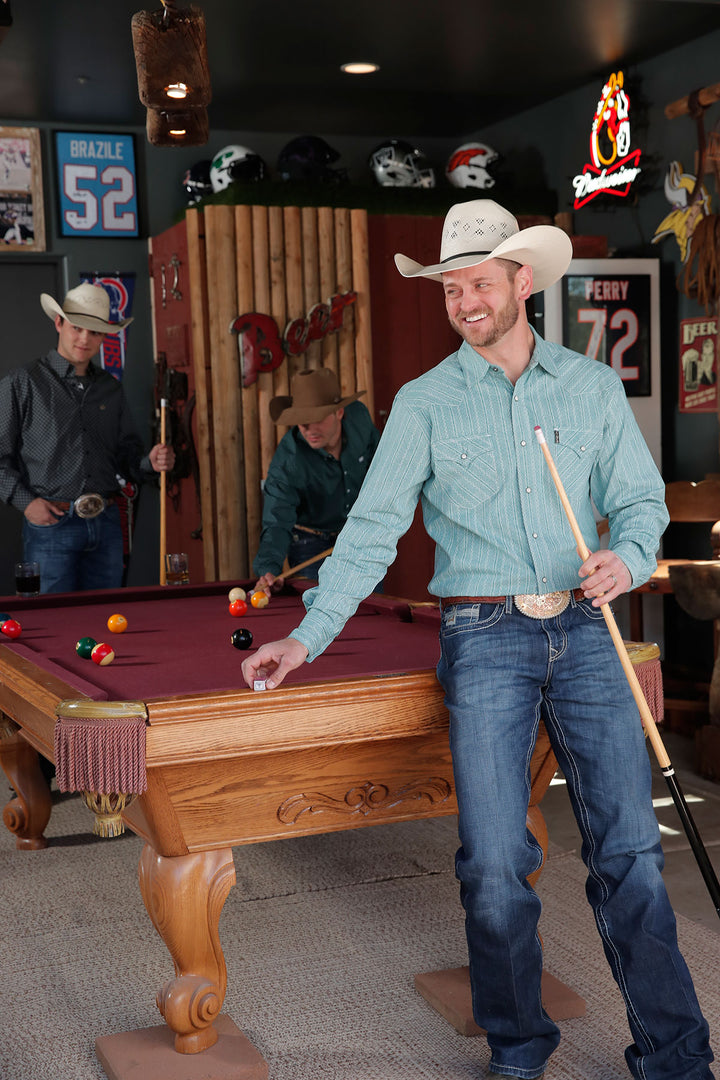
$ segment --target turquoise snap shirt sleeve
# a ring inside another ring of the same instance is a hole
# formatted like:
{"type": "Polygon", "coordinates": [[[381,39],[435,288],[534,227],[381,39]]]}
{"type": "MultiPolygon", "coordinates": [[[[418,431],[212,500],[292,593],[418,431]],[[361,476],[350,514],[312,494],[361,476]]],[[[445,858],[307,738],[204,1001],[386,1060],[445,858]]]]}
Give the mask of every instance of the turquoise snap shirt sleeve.
{"type": "Polygon", "coordinates": [[[531,362],[514,386],[501,369],[488,363],[467,344],[398,393],[372,465],[331,557],[320,570],[318,587],[305,594],[308,614],[292,635],[307,646],[310,661],[330,643],[395,558],[398,538],[410,527],[419,497],[426,530],[435,543],[435,567],[428,591],[438,596],[536,594],[579,587],[580,560],[569,524],[534,431],[537,424],[542,429],[589,550],[599,549],[595,510],[610,521],[610,545],[629,568],[634,585],[642,584],[654,571],[660,537],[667,524],[663,482],[638,427],[618,375],[602,363],[536,337],[531,362]]]}

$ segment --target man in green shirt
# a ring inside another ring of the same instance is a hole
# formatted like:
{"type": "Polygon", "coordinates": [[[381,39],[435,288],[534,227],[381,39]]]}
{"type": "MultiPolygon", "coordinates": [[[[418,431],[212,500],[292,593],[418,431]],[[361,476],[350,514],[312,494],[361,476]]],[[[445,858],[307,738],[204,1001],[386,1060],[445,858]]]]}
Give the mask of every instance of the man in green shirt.
{"type": "MultiPolygon", "coordinates": [[[[281,572],[285,557],[293,567],[332,547],[360,490],[380,437],[365,406],[357,400],[365,391],[342,398],[337,377],[332,370],[324,368],[296,373],[291,382],[291,394],[271,399],[269,409],[273,423],[292,426],[280,442],[271,462],[263,490],[263,513],[260,545],[252,566],[258,577],[256,588],[267,592],[282,585],[281,572]]],[[[322,559],[303,570],[303,575],[316,580],[322,559]]]]}
{"type": "Polygon", "coordinates": [[[514,216],[491,200],[473,200],[452,206],[445,220],[439,263],[428,267],[399,254],[395,262],[402,275],[440,281],[449,318],[463,340],[456,352],[399,391],[366,481],[316,588],[304,594],[308,615],[286,640],[264,644],[242,664],[245,680],[274,689],[294,669],[326,649],[390,562],[421,498],[425,527],[436,544],[435,572],[429,586],[442,608],[438,673],[448,707],[460,843],[455,863],[464,911],[475,1022],[487,1032],[491,1074],[533,1080],[540,1077],[561,1036],[541,1002],[542,949],[537,927],[541,904],[527,878],[542,864],[542,849],[525,825],[530,791],[529,764],[541,719],[562,770],[583,841],[581,853],[588,870],[586,890],[608,962],[624,1000],[632,1039],[624,1054],[634,1080],[711,1080],[708,1028],[677,942],[675,920],[662,879],[663,854],[652,802],[650,764],[638,711],[600,608],[651,576],[661,533],[668,523],[663,482],[637,426],[618,375],[603,363],[542,339],[529,324],[525,302],[563,276],[573,251],[568,237],[552,225],[520,230],[514,216]],[[536,425],[552,436],[550,448],[591,556],[582,561],[535,434],[536,425]],[[599,550],[592,504],[609,520],[610,546],[599,550]]]}

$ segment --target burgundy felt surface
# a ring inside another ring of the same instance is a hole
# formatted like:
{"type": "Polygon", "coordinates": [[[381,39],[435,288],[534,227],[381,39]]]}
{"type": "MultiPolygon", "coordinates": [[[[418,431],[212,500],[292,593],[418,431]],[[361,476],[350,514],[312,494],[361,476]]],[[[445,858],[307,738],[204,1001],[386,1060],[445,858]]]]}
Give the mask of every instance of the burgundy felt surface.
{"type": "MultiPolygon", "coordinates": [[[[234,689],[244,685],[239,668],[248,651],[235,649],[229,640],[234,629],[246,626],[253,634],[253,647],[284,637],[298,625],[304,613],[298,582],[296,595],[276,595],[264,610],[248,607],[247,614],[238,618],[229,615],[227,593],[233,582],[210,586],[152,587],[111,592],[68,594],[23,600],[12,597],[0,598],[0,608],[22,623],[22,634],[15,642],[0,635],[0,642],[74,686],[80,694],[111,700],[167,698],[173,696],[234,689]],[[77,656],[74,644],[85,635],[110,644],[117,654],[113,663],[103,668],[77,656]],[[126,616],[129,628],[122,634],[112,634],[107,628],[108,617],[117,612],[126,616]]],[[[321,657],[290,675],[285,683],[319,681],[370,675],[381,676],[435,668],[439,654],[437,613],[413,621],[408,603],[376,595],[363,603],[337,639],[321,657]]]]}

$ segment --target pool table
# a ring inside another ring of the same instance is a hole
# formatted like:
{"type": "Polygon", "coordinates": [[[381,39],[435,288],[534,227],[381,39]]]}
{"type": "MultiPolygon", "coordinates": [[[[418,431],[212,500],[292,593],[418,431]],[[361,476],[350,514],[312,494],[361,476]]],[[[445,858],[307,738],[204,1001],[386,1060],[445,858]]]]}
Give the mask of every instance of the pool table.
{"type": "MultiPolygon", "coordinates": [[[[251,608],[240,619],[229,615],[227,593],[234,582],[202,586],[155,587],[40,597],[32,600],[0,599],[0,607],[22,623],[21,637],[0,642],[0,761],[17,794],[3,812],[19,848],[42,848],[52,803],[36,752],[53,760],[56,718],[63,702],[97,703],[108,715],[122,715],[127,700],[135,701],[145,719],[147,789],[122,810],[123,821],[145,840],[139,871],[141,892],[152,921],[169,949],[177,973],[158,994],[158,1005],[174,1035],[174,1049],[182,1054],[196,1054],[213,1046],[226,985],[226,968],[218,933],[218,917],[235,879],[233,845],[456,813],[444,700],[435,676],[439,620],[437,607],[376,595],[368,599],[323,656],[292,674],[276,692],[254,692],[242,685],[240,666],[246,653],[231,647],[230,634],[241,625],[252,630],[255,645],[284,636],[301,621],[303,582],[288,586],[263,611],[251,608]],[[106,668],[76,655],[75,642],[84,635],[111,642],[117,658],[106,668]],[[127,617],[128,630],[115,636],[106,629],[107,618],[118,611],[127,617]]],[[[555,760],[543,729],[532,762],[531,828],[545,845],[548,838],[538,805],[555,771],[555,760]]]]}

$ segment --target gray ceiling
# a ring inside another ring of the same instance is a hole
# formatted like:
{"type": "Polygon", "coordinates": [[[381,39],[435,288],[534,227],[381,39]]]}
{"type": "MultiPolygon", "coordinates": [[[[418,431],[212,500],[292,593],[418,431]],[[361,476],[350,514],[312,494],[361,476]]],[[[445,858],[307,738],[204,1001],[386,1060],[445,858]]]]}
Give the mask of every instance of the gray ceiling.
{"type": "MultiPolygon", "coordinates": [[[[450,136],[468,133],[622,67],[629,66],[720,28],[719,0],[461,0],[310,0],[197,0],[206,17],[213,100],[209,111],[211,128],[274,132],[450,136]],[[372,76],[350,77],[340,73],[339,64],[352,59],[373,59],[382,69],[372,76]]],[[[7,120],[143,125],[145,114],[139,102],[130,28],[132,14],[142,8],[141,0],[10,0],[14,22],[0,48],[0,115],[7,120]]],[[[160,9],[156,0],[146,10],[160,9]]]]}

